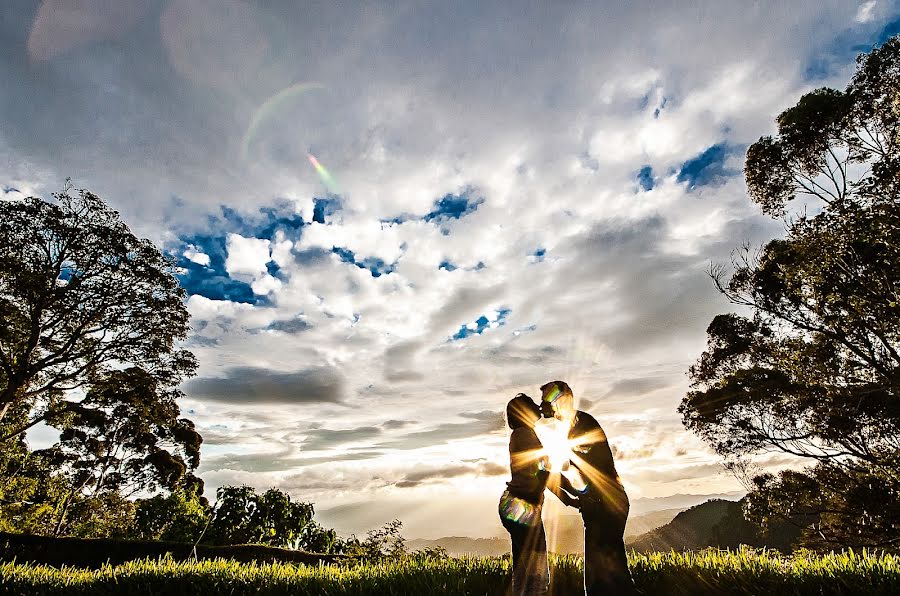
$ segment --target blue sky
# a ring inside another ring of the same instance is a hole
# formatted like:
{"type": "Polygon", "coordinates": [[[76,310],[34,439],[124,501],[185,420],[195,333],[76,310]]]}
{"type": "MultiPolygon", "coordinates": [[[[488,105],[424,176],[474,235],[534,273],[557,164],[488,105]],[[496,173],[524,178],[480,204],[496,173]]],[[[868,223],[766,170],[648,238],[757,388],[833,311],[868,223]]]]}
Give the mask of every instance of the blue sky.
{"type": "MultiPolygon", "coordinates": [[[[741,489],[699,440],[683,430],[675,410],[687,386],[686,369],[704,348],[706,324],[727,307],[704,274],[711,262],[727,261],[731,250],[745,241],[756,244],[781,233],[781,223],[765,219],[747,198],[741,175],[745,148],[774,129],[774,116],[816,86],[845,86],[857,54],[900,30],[895,1],[752,4],[743,2],[524,3],[397,2],[350,5],[230,0],[119,0],[113,9],[100,0],[7,0],[0,8],[0,181],[3,200],[58,191],[67,177],[107,199],[139,234],[150,237],[178,261],[194,326],[188,344],[201,362],[182,405],[205,436],[200,472],[210,490],[226,482],[279,487],[315,504],[324,521],[349,534],[400,517],[410,537],[501,534],[494,509],[506,476],[506,435],[500,415],[508,398],[556,378],[566,379],[610,435],[624,480],[635,504],[678,494],[721,494],[741,489]],[[464,521],[447,513],[460,506],[469,513],[464,521]],[[308,155],[313,154],[328,173],[316,172],[308,155]]],[[[789,463],[773,457],[760,463],[774,469],[789,463]]]]}

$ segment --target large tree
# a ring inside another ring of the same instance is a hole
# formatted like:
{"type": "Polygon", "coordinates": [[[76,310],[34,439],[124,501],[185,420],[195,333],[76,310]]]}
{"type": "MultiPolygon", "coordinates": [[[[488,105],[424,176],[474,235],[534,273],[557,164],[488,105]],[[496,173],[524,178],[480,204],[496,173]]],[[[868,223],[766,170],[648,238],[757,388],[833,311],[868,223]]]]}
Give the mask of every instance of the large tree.
{"type": "Polygon", "coordinates": [[[22,530],[59,533],[91,534],[97,531],[95,520],[112,519],[102,533],[116,525],[124,527],[131,507],[125,498],[137,492],[176,488],[192,477],[187,473],[198,465],[201,439],[190,421],[180,417],[178,385],[197,368],[193,354],[178,347],[189,331],[189,317],[184,302],[185,294],[174,275],[175,265],[147,239],[138,239],[112,210],[93,193],[68,188],[50,201],[34,198],[0,203],[0,449],[12,455],[0,474],[22,530]],[[42,422],[60,431],[59,442],[49,449],[31,453],[24,442],[25,431],[42,422]]]}
{"type": "Polygon", "coordinates": [[[712,271],[718,289],[742,311],[716,316],[708,328],[708,348],[690,371],[693,385],[680,407],[684,423],[740,470],[756,453],[786,453],[810,462],[804,469],[752,476],[747,514],[764,524],[775,516],[804,526],[807,545],[824,547],[845,546],[900,547],[900,38],[895,38],[858,59],[858,70],[845,91],[823,88],[807,94],[777,118],[778,135],[762,138],[748,149],[745,173],[749,194],[769,216],[785,218],[787,234],[755,252],[747,249],[737,252],[732,271],[719,266],[712,271]]]}
{"type": "Polygon", "coordinates": [[[128,369],[112,371],[91,386],[85,398],[76,403],[69,404],[62,414],[56,414],[47,419],[48,423],[62,430],[59,442],[50,448],[34,453],[50,462],[57,471],[68,478],[70,486],[59,508],[54,534],[64,533],[69,510],[81,502],[133,497],[138,492],[154,491],[160,488],[171,490],[181,488],[187,472],[199,464],[201,439],[190,420],[179,418],[179,409],[176,402],[177,390],[161,391],[156,379],[137,366],[128,369]]]}
{"type": "Polygon", "coordinates": [[[162,389],[173,388],[195,371],[196,363],[189,351],[178,348],[178,342],[187,336],[190,318],[184,305],[185,294],[174,275],[175,265],[149,240],[136,237],[114,211],[93,193],[68,188],[51,202],[33,197],[0,203],[0,405],[0,423],[12,408],[27,412],[22,425],[7,429],[0,441],[16,436],[34,425],[71,407],[72,390],[89,387],[112,370],[136,365],[151,375],[162,389]]]}
{"type": "Polygon", "coordinates": [[[217,503],[214,517],[204,537],[204,542],[223,545],[253,543],[266,544],[274,546],[303,546],[304,532],[312,521],[314,510],[312,503],[294,501],[285,493],[273,487],[260,495],[251,487],[222,486],[217,492],[217,503]]]}

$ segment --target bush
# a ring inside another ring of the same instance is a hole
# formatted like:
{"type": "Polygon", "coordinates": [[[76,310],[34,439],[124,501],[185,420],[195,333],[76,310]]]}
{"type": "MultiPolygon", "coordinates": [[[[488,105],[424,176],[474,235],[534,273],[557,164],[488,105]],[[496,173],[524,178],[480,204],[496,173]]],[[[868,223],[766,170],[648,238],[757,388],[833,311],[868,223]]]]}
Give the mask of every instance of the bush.
{"type": "MultiPolygon", "coordinates": [[[[97,569],[106,564],[116,565],[139,559],[169,557],[176,561],[194,559],[194,548],[190,543],[112,539],[64,537],[60,538],[0,532],[0,560],[56,566],[65,566],[97,569]]],[[[196,556],[200,559],[230,559],[247,562],[251,561],[317,564],[321,562],[329,563],[343,559],[340,555],[324,555],[253,544],[220,546],[197,545],[196,556]]]]}

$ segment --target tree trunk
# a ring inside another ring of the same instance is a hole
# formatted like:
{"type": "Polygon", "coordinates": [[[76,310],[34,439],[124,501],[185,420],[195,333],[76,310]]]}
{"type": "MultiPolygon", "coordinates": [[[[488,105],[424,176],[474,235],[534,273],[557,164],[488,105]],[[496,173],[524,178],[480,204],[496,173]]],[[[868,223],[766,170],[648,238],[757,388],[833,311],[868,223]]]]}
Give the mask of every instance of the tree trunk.
{"type": "MultiPolygon", "coordinates": [[[[0,443],[3,443],[9,440],[17,437],[42,421],[46,418],[46,414],[37,417],[26,424],[0,437],[0,443]]],[[[2,421],[1,417],[0,421],[2,421]]]]}
{"type": "Polygon", "coordinates": [[[9,409],[16,400],[16,396],[19,392],[23,385],[20,380],[16,378],[17,374],[11,377],[6,379],[7,385],[0,394],[0,404],[3,404],[0,410],[0,424],[2,424],[3,420],[9,409]]]}
{"type": "Polygon", "coordinates": [[[74,491],[71,491],[66,497],[63,503],[59,518],[53,532],[53,536],[59,536],[63,526],[71,501],[74,491]]]}

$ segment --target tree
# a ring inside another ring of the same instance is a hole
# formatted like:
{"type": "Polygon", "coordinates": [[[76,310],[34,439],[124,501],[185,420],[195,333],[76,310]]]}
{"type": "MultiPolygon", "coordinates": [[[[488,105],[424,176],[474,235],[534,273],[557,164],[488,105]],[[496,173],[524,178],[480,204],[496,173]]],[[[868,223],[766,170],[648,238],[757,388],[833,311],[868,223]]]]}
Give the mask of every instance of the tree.
{"type": "Polygon", "coordinates": [[[0,472],[17,512],[9,524],[19,524],[19,531],[84,535],[117,535],[129,526],[133,507],[127,498],[140,491],[174,488],[198,464],[201,438],[190,421],[179,417],[179,384],[197,369],[193,354],[177,346],[189,331],[189,317],[184,302],[185,294],[174,275],[176,265],[148,240],[137,238],[101,199],[86,190],[74,190],[69,185],[50,202],[32,197],[19,201],[0,202],[0,444],[5,452],[18,454],[0,472]],[[61,431],[59,442],[51,448],[30,454],[24,441],[25,431],[42,422],[61,431]]]}
{"type": "Polygon", "coordinates": [[[134,505],[117,493],[109,491],[87,498],[74,492],[71,478],[59,471],[54,462],[39,453],[29,451],[23,437],[7,442],[0,452],[0,530],[11,532],[31,534],[66,534],[84,537],[116,537],[123,536],[131,524],[134,505]]]}
{"type": "Polygon", "coordinates": [[[69,185],[50,202],[33,197],[18,201],[0,202],[0,397],[0,423],[13,407],[27,411],[23,424],[7,431],[0,442],[13,438],[43,420],[60,416],[74,408],[70,391],[88,386],[114,369],[137,365],[155,379],[161,389],[172,390],[195,371],[196,363],[191,353],[176,346],[189,332],[189,317],[184,303],[185,293],[174,276],[175,264],[148,240],[137,238],[120,219],[99,197],[85,190],[74,191],[69,185]]]}
{"type": "Polygon", "coordinates": [[[332,529],[326,529],[312,520],[314,510],[312,504],[292,501],[289,495],[275,488],[260,494],[250,487],[223,486],[217,492],[217,503],[213,508],[202,495],[203,482],[189,476],[172,493],[136,500],[136,511],[130,533],[133,538],[219,545],[230,545],[255,543],[320,553],[342,553],[345,544],[332,529]]]}
{"type": "Polygon", "coordinates": [[[396,519],[384,524],[381,528],[369,530],[366,537],[361,546],[364,556],[375,559],[395,559],[404,557],[407,553],[406,543],[401,533],[402,527],[402,522],[396,519]]]}
{"type": "Polygon", "coordinates": [[[6,442],[0,452],[0,531],[34,534],[44,534],[51,533],[55,524],[57,507],[68,487],[65,480],[54,476],[48,463],[41,458],[30,453],[23,437],[6,442]]]}
{"type": "Polygon", "coordinates": [[[845,92],[822,88],[806,95],[777,118],[778,136],[762,138],[749,148],[744,172],[750,196],[769,216],[786,218],[787,237],[771,241],[756,254],[746,247],[735,254],[731,276],[723,266],[711,272],[719,291],[745,311],[716,316],[708,328],[708,348],[690,370],[692,387],[679,408],[687,428],[699,434],[736,469],[746,469],[747,459],[759,453],[780,452],[810,461],[810,467],[778,474],[760,474],[750,480],[747,513],[761,524],[778,517],[805,527],[805,543],[813,547],[864,546],[900,549],[900,125],[900,37],[859,58],[857,71],[845,92]]]}
{"type": "MultiPolygon", "coordinates": [[[[353,536],[342,545],[342,552],[353,556],[375,561],[404,558],[408,554],[405,540],[401,534],[402,522],[396,519],[386,523],[380,528],[369,530],[365,539],[361,541],[353,536]]],[[[430,554],[439,555],[440,551],[429,551],[422,554],[426,556],[430,554]]]]}
{"type": "Polygon", "coordinates": [[[304,550],[309,552],[318,553],[339,553],[343,552],[345,542],[339,537],[334,529],[325,528],[313,520],[306,524],[293,544],[289,545],[291,548],[304,550]]]}
{"type": "Polygon", "coordinates": [[[142,369],[133,367],[128,369],[112,371],[94,383],[80,402],[68,405],[63,414],[57,413],[47,419],[48,423],[62,430],[59,442],[51,448],[35,453],[51,461],[58,473],[68,476],[70,487],[59,511],[55,535],[63,531],[69,509],[78,503],[98,499],[109,502],[113,495],[128,498],[141,491],[154,491],[160,488],[175,490],[189,469],[194,469],[199,463],[201,439],[190,420],[178,417],[179,409],[175,401],[178,394],[176,390],[161,391],[157,380],[142,369]]]}
{"type": "Polygon", "coordinates": [[[194,487],[188,486],[180,487],[166,495],[159,495],[146,499],[137,500],[134,520],[130,533],[132,537],[144,540],[157,540],[192,543],[197,542],[210,521],[211,508],[208,502],[202,495],[202,483],[194,487]]]}
{"type": "Polygon", "coordinates": [[[273,488],[260,495],[253,488],[246,486],[237,487],[223,486],[217,492],[217,504],[213,520],[204,536],[203,543],[225,545],[255,543],[283,547],[303,548],[302,538],[307,525],[311,523],[314,512],[313,504],[292,501],[288,494],[273,488]]]}

